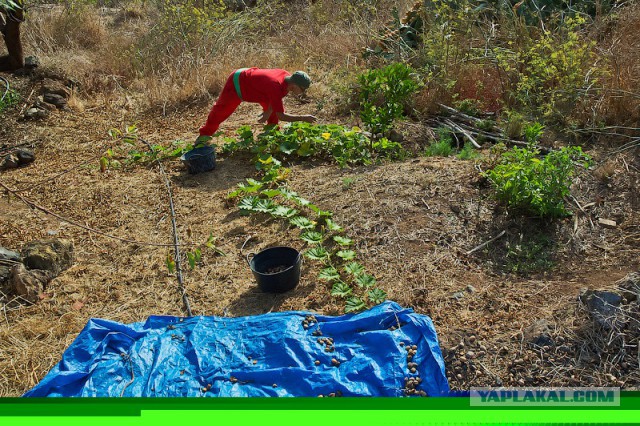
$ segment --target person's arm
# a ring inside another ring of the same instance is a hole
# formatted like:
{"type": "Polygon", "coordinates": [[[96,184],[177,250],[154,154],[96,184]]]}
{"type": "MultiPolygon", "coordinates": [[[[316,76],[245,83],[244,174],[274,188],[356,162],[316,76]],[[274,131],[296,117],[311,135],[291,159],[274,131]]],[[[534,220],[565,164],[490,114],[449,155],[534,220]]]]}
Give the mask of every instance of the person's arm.
{"type": "Polygon", "coordinates": [[[312,123],[316,121],[316,117],[312,115],[296,115],[278,112],[277,115],[279,120],[289,122],[302,121],[310,123],[312,123]]]}
{"type": "MultiPolygon", "coordinates": [[[[316,117],[312,115],[297,115],[289,114],[281,112],[276,113],[278,120],[283,121],[290,122],[299,121],[303,121],[311,123],[316,121],[316,117]]],[[[273,110],[272,108],[267,109],[269,110],[264,111],[261,115],[258,120],[259,123],[265,123],[271,115],[273,110]]]]}

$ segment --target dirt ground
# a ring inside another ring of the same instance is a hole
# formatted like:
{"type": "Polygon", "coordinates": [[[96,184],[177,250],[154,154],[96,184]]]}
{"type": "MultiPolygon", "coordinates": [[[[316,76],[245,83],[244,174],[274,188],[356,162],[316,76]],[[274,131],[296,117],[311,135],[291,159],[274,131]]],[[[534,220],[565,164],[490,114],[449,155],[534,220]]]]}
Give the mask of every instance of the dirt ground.
{"type": "MultiPolygon", "coordinates": [[[[491,188],[479,173],[481,163],[449,158],[416,156],[400,162],[344,169],[325,163],[292,163],[291,188],[334,216],[356,242],[360,260],[392,300],[433,318],[445,360],[451,387],[546,385],[620,386],[624,389],[637,389],[640,380],[637,336],[620,346],[601,344],[600,331],[577,300],[581,289],[613,289],[617,280],[640,269],[639,148],[614,153],[617,145],[602,141],[583,146],[593,157],[597,166],[576,176],[569,205],[575,216],[551,223],[509,216],[493,201],[491,188]],[[546,320],[548,342],[532,343],[530,327],[546,320]],[[612,230],[599,225],[599,217],[617,221],[612,230]],[[466,253],[504,231],[504,235],[471,254],[466,253]],[[534,242],[540,250],[531,257],[524,257],[534,242]]],[[[143,321],[150,315],[185,315],[177,282],[164,265],[173,241],[169,203],[164,181],[156,166],[100,170],[99,159],[112,143],[106,132],[135,122],[146,141],[165,145],[176,139],[191,140],[208,111],[207,105],[191,106],[169,113],[137,112],[125,101],[94,99],[67,111],[55,111],[43,122],[18,120],[21,105],[1,115],[0,145],[26,144],[34,149],[37,161],[26,167],[0,172],[0,181],[33,203],[63,217],[65,221],[32,208],[4,190],[0,199],[0,246],[17,251],[27,242],[54,237],[73,240],[76,263],[49,284],[40,302],[30,305],[5,297],[0,319],[0,396],[18,396],[36,384],[57,361],[90,318],[97,317],[123,322],[143,321]],[[130,242],[88,231],[70,222],[88,227],[130,242]]],[[[245,316],[274,311],[306,310],[329,315],[342,314],[342,302],[330,296],[328,284],[316,280],[318,266],[305,260],[299,287],[279,296],[259,292],[243,255],[277,244],[305,248],[294,230],[267,218],[243,216],[225,199],[234,186],[256,173],[248,155],[218,156],[215,171],[189,176],[178,159],[163,163],[170,178],[181,244],[202,244],[211,233],[225,256],[204,250],[202,266],[184,272],[185,285],[194,315],[245,316]]],[[[258,109],[244,104],[222,128],[229,136],[242,124],[254,124],[258,109]]],[[[420,122],[400,126],[408,144],[418,147],[426,145],[420,122]]],[[[34,83],[27,78],[9,77],[26,99],[34,83]]],[[[311,104],[288,103],[290,111],[314,113],[311,104]]],[[[320,122],[331,123],[346,119],[320,115],[320,122]]]]}

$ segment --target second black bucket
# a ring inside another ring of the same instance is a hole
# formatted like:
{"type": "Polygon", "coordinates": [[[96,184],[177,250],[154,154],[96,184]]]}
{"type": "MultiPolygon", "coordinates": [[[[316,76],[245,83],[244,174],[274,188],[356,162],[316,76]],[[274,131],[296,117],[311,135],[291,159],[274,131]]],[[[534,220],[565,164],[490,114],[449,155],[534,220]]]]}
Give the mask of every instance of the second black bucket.
{"type": "Polygon", "coordinates": [[[289,247],[271,247],[262,251],[250,258],[251,252],[247,256],[247,262],[249,265],[261,291],[269,293],[283,293],[296,287],[300,279],[302,258],[300,252],[293,248],[289,247]]]}
{"type": "Polygon", "coordinates": [[[209,145],[193,149],[180,157],[182,161],[187,167],[188,172],[191,174],[195,174],[212,170],[215,168],[215,146],[209,145]]]}

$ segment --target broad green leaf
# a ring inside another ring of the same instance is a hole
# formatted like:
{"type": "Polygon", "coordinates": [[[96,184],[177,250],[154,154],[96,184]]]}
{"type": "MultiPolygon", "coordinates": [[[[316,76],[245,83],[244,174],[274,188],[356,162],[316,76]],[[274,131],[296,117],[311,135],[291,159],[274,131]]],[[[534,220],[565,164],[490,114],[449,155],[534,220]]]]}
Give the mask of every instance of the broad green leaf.
{"type": "Polygon", "coordinates": [[[278,195],[280,195],[280,191],[276,189],[271,189],[273,190],[267,190],[261,191],[261,195],[262,194],[270,198],[272,198],[278,195]]]}
{"type": "Polygon", "coordinates": [[[334,283],[331,290],[331,295],[337,297],[346,297],[352,294],[352,290],[350,286],[342,281],[337,281],[339,282],[334,283]]]}
{"type": "Polygon", "coordinates": [[[341,250],[336,253],[336,255],[339,257],[345,260],[353,260],[356,256],[356,252],[352,250],[341,250]]]}
{"type": "Polygon", "coordinates": [[[350,297],[346,302],[345,307],[345,311],[346,313],[355,312],[359,311],[365,308],[366,306],[365,302],[361,299],[357,297],[350,297]]]}
{"type": "Polygon", "coordinates": [[[366,274],[361,274],[355,278],[355,282],[361,287],[368,288],[374,287],[376,283],[376,279],[372,275],[366,274]]]}
{"type": "Polygon", "coordinates": [[[308,206],[311,204],[310,201],[304,198],[298,196],[294,196],[293,198],[292,196],[292,200],[299,205],[305,207],[303,206],[308,206]]]}
{"type": "Polygon", "coordinates": [[[300,237],[303,241],[305,241],[310,244],[317,244],[321,242],[322,242],[323,236],[320,232],[314,231],[308,231],[301,234],[300,237]]]}
{"type": "Polygon", "coordinates": [[[292,200],[294,200],[299,195],[297,193],[285,187],[280,187],[279,189],[281,193],[281,195],[287,199],[292,200]]]}
{"type": "Polygon", "coordinates": [[[288,155],[292,153],[298,149],[299,147],[299,143],[298,143],[294,140],[288,140],[288,141],[281,143],[279,147],[282,152],[288,155]]]}
{"type": "Polygon", "coordinates": [[[276,204],[270,199],[260,199],[256,204],[254,210],[260,212],[264,213],[268,213],[272,211],[276,206],[276,204]]]}
{"type": "Polygon", "coordinates": [[[315,222],[314,222],[303,216],[296,216],[290,219],[290,223],[302,229],[313,229],[315,226],[315,222]]]}
{"type": "Polygon", "coordinates": [[[353,244],[353,240],[349,238],[340,236],[334,236],[333,239],[335,242],[342,246],[348,246],[353,244]]]}
{"type": "Polygon", "coordinates": [[[343,230],[340,226],[330,219],[326,219],[326,225],[329,230],[337,232],[341,232],[343,230]]]}
{"type": "Polygon", "coordinates": [[[367,293],[367,295],[370,301],[374,304],[379,304],[383,302],[387,299],[387,294],[383,290],[378,288],[374,288],[367,293]]]}
{"type": "Polygon", "coordinates": [[[275,216],[286,218],[290,218],[298,214],[298,210],[290,208],[285,206],[277,205],[270,213],[275,216]]]}
{"type": "Polygon", "coordinates": [[[306,142],[302,143],[297,151],[297,154],[303,157],[305,157],[309,156],[313,154],[313,150],[310,142],[306,142]]]}
{"type": "Polygon", "coordinates": [[[319,279],[325,281],[333,281],[339,279],[340,277],[338,270],[334,267],[333,266],[330,266],[323,268],[320,272],[318,276],[319,279]]]}
{"type": "Polygon", "coordinates": [[[305,252],[305,256],[313,260],[323,260],[328,258],[329,253],[322,246],[318,246],[308,250],[305,252]]]}
{"type": "Polygon", "coordinates": [[[352,275],[356,277],[360,275],[364,272],[365,268],[360,264],[357,262],[351,262],[344,267],[345,271],[352,275]]]}
{"type": "Polygon", "coordinates": [[[256,206],[260,199],[256,196],[248,196],[246,197],[245,197],[239,202],[238,207],[239,209],[244,210],[251,211],[255,211],[256,206]]]}

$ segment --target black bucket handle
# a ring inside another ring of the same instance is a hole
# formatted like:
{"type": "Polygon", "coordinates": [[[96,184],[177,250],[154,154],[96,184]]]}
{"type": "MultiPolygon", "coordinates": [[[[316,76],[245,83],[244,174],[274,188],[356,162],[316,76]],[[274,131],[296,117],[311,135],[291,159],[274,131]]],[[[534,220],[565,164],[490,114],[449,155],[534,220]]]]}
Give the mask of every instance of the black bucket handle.
{"type": "Polygon", "coordinates": [[[249,267],[251,267],[250,262],[250,261],[255,255],[255,253],[251,252],[246,254],[245,259],[249,267]],[[251,259],[250,257],[251,255],[251,259]]]}
{"type": "MultiPolygon", "coordinates": [[[[244,256],[248,266],[251,268],[250,260],[256,255],[256,253],[250,252],[245,256],[244,256]]],[[[294,248],[298,253],[295,263],[298,263],[299,260],[301,265],[304,263],[304,258],[302,257],[302,253],[301,251],[294,248]]],[[[293,267],[293,266],[294,265],[290,266],[293,267]]]]}

